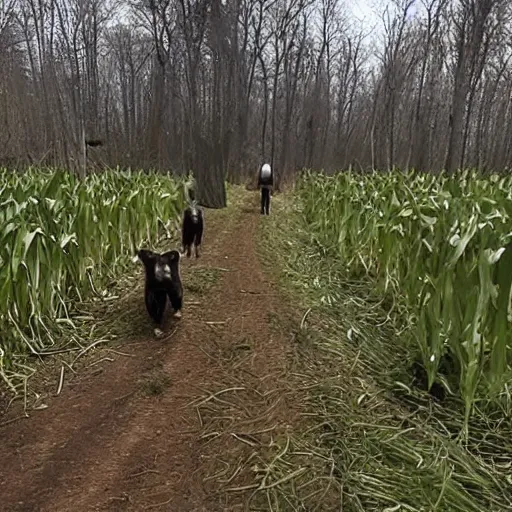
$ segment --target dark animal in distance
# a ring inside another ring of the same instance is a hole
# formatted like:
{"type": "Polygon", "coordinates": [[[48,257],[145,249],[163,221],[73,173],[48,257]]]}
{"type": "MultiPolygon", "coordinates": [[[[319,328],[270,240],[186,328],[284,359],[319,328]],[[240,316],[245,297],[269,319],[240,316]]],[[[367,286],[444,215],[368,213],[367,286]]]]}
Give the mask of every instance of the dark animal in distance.
{"type": "Polygon", "coordinates": [[[199,248],[201,244],[204,226],[204,219],[202,210],[194,204],[187,206],[184,212],[182,226],[182,240],[183,252],[190,258],[192,246],[194,246],[196,258],[199,258],[199,248]]]}
{"type": "Polygon", "coordinates": [[[103,141],[99,139],[89,139],[85,141],[85,143],[86,145],[92,147],[102,146],[103,145],[103,141]]]}
{"type": "Polygon", "coordinates": [[[145,302],[146,308],[152,320],[157,326],[154,331],[156,336],[162,336],[162,325],[168,297],[174,312],[174,316],[181,319],[181,314],[183,299],[183,288],[179,271],[180,255],[179,251],[173,250],[160,254],[144,249],[137,251],[137,255],[143,264],[145,269],[145,302]]]}

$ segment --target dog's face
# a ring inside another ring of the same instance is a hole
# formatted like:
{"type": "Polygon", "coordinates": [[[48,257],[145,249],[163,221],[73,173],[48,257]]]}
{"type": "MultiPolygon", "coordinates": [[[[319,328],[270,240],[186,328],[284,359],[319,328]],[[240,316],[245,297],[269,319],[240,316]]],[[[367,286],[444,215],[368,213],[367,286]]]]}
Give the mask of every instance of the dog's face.
{"type": "Polygon", "coordinates": [[[155,274],[155,278],[159,281],[167,280],[171,279],[171,268],[169,264],[167,262],[163,261],[156,261],[155,264],[154,270],[155,274]]]}
{"type": "Polygon", "coordinates": [[[153,267],[156,280],[162,281],[171,279],[173,269],[176,268],[179,263],[180,258],[180,254],[178,251],[174,250],[161,254],[156,253],[148,250],[139,250],[137,254],[139,258],[143,263],[147,270],[148,268],[153,267]]]}
{"type": "Polygon", "coordinates": [[[185,215],[189,217],[194,224],[197,224],[199,220],[199,209],[195,206],[188,206],[185,212],[185,215]]]}
{"type": "Polygon", "coordinates": [[[179,262],[180,258],[180,254],[177,250],[173,250],[159,256],[159,257],[155,265],[155,277],[160,280],[170,279],[173,274],[173,270],[177,269],[179,262]]]}

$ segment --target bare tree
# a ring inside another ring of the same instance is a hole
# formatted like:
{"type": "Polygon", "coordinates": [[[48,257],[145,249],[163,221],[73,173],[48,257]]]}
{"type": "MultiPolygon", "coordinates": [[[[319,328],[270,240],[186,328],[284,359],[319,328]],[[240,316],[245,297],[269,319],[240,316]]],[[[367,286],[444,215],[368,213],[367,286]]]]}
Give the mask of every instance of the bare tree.
{"type": "Polygon", "coordinates": [[[401,167],[436,171],[468,165],[498,171],[512,166],[512,3],[506,0],[387,0],[381,7],[381,24],[370,29],[356,20],[339,0],[69,0],[4,0],[0,5],[0,69],[0,116],[0,165],[21,166],[36,163],[64,166],[82,174],[90,169],[116,165],[157,169],[178,174],[194,171],[200,201],[215,208],[225,205],[224,178],[237,183],[247,179],[265,159],[274,164],[280,182],[293,180],[295,171],[305,166],[333,171],[353,165],[363,169],[401,167]]]}
{"type": "Polygon", "coordinates": [[[449,171],[453,171],[458,167],[463,167],[467,140],[467,134],[464,126],[471,113],[476,90],[482,74],[490,44],[500,21],[500,11],[504,0],[461,0],[453,11],[455,34],[456,56],[452,106],[450,116],[450,131],[445,168],[449,171]]]}

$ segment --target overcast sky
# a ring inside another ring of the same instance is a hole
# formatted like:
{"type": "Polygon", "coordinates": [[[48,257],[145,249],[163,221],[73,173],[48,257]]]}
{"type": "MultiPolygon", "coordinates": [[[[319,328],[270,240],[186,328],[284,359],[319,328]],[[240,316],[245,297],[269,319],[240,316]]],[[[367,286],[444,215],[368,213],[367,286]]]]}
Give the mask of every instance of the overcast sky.
{"type": "MultiPolygon", "coordinates": [[[[384,9],[389,0],[346,0],[341,2],[340,9],[349,9],[354,17],[362,22],[365,29],[368,35],[367,40],[372,41],[382,33],[382,20],[379,15],[384,9]]],[[[120,21],[124,22],[128,22],[128,5],[121,3],[116,16],[110,23],[114,24],[120,21]]]]}
{"type": "MultiPolygon", "coordinates": [[[[380,12],[383,11],[387,3],[387,0],[347,0],[347,5],[351,10],[354,17],[363,22],[365,29],[372,31],[374,36],[381,33],[382,25],[382,21],[380,18],[380,12]]],[[[370,35],[369,39],[374,39],[370,35]]]]}
{"type": "Polygon", "coordinates": [[[371,17],[371,18],[375,17],[370,3],[371,0],[351,0],[353,1],[348,3],[351,5],[352,11],[355,16],[361,19],[368,18],[366,17],[371,17]]]}

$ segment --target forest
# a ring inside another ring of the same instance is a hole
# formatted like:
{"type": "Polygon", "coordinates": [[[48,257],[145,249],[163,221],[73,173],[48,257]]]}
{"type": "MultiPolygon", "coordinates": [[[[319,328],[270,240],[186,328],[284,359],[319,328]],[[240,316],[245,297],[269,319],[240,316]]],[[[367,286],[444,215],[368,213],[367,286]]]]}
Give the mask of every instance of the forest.
{"type": "Polygon", "coordinates": [[[278,182],[289,181],[301,167],[334,171],[340,169],[412,169],[434,171],[470,168],[499,171],[510,168],[512,157],[512,21],[512,5],[506,0],[391,0],[371,6],[365,19],[358,19],[351,3],[340,0],[133,0],[3,0],[0,17],[0,165],[48,165],[71,168],[83,173],[94,166],[168,169],[179,174],[194,169],[206,204],[219,207],[226,202],[220,186],[223,177],[236,182],[254,173],[261,161],[269,161],[277,171],[278,182]]]}
{"type": "Polygon", "coordinates": [[[512,512],[512,175],[512,1],[503,0],[0,0],[0,447],[1,506],[10,511],[167,511],[512,512]]]}

